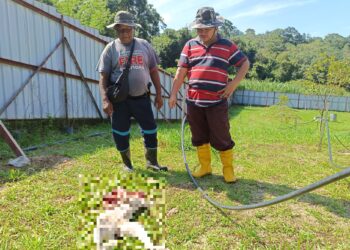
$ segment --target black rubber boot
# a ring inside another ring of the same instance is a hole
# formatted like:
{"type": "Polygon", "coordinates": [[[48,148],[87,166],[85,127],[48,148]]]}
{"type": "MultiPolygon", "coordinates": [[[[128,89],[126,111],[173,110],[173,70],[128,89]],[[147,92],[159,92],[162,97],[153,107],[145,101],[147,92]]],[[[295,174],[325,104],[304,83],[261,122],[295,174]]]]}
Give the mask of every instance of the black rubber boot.
{"type": "Polygon", "coordinates": [[[147,168],[149,168],[156,171],[168,171],[168,168],[165,166],[161,166],[158,164],[157,157],[157,149],[152,149],[146,148],[145,159],[146,157],[147,164],[147,168]]]}
{"type": "Polygon", "coordinates": [[[120,153],[121,156],[123,161],[125,170],[129,171],[127,172],[131,172],[133,171],[133,167],[131,161],[130,155],[130,151],[128,148],[128,150],[121,152],[120,153]]]}

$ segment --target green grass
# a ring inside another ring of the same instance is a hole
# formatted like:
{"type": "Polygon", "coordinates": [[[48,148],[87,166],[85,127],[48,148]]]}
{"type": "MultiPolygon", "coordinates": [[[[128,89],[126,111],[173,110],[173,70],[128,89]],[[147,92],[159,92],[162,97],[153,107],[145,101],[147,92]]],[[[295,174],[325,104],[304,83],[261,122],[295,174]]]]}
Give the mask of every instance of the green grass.
{"type": "MultiPolygon", "coordinates": [[[[161,164],[168,165],[171,170],[167,173],[153,173],[145,169],[142,138],[137,126],[133,125],[131,142],[132,158],[137,172],[157,178],[162,177],[166,180],[166,231],[167,246],[172,249],[350,249],[350,179],[344,179],[292,200],[269,207],[254,210],[240,211],[219,210],[205,201],[194,187],[186,173],[182,158],[180,140],[180,122],[169,123],[159,122],[159,132],[158,136],[160,149],[159,159],[161,164]]],[[[0,170],[0,249],[76,249],[76,243],[79,236],[80,221],[78,215],[82,205],[78,202],[79,192],[79,175],[106,176],[112,177],[120,172],[121,160],[111,140],[108,123],[95,126],[86,126],[76,129],[77,135],[87,134],[98,131],[107,132],[103,136],[87,138],[47,147],[27,153],[32,160],[32,165],[19,170],[5,166],[6,161],[13,156],[5,144],[1,141],[0,148],[2,156],[0,170]]],[[[329,165],[325,137],[319,152],[318,145],[320,139],[319,124],[311,121],[320,112],[286,109],[279,107],[262,108],[254,107],[233,107],[230,111],[231,134],[236,143],[235,152],[235,169],[238,180],[237,184],[230,185],[223,182],[218,152],[212,151],[213,175],[200,180],[200,184],[210,196],[227,205],[251,204],[272,198],[293,191],[341,170],[329,165]]],[[[336,112],[338,120],[330,123],[331,134],[337,136],[345,146],[350,147],[350,113],[336,112]]],[[[349,166],[350,153],[332,136],[334,162],[340,165],[349,166]]],[[[187,158],[190,168],[194,171],[198,166],[195,149],[190,145],[190,133],[187,125],[185,132],[186,136],[185,145],[187,158]]],[[[72,138],[60,133],[51,131],[50,135],[44,135],[50,141],[72,138]]],[[[18,140],[23,147],[41,143],[30,139],[26,135],[18,140]]]]}
{"type": "Polygon", "coordinates": [[[345,91],[347,89],[336,86],[317,84],[303,80],[298,80],[286,82],[276,82],[265,80],[267,81],[253,80],[246,79],[237,87],[241,90],[251,90],[269,92],[294,93],[308,95],[313,95],[317,94],[321,95],[325,93],[329,93],[330,95],[337,96],[350,96],[350,91],[345,91]]]}

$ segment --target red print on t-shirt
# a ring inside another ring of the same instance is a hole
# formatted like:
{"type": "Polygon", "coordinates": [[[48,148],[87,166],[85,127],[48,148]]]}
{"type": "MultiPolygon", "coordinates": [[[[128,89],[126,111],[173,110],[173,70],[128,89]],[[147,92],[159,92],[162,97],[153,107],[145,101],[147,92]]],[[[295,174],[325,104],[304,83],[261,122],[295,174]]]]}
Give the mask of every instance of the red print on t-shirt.
{"type": "MultiPolygon", "coordinates": [[[[134,65],[143,65],[143,56],[141,55],[133,55],[131,60],[131,64],[134,65]]],[[[128,58],[128,56],[123,56],[119,57],[119,64],[120,66],[124,66],[127,62],[128,58]]]]}

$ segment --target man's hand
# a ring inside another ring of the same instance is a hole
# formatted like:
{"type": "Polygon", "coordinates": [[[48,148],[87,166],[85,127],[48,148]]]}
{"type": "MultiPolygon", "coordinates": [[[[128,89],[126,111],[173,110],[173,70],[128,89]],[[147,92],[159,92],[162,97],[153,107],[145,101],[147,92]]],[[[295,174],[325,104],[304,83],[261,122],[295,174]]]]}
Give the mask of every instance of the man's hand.
{"type": "Polygon", "coordinates": [[[232,81],[227,84],[225,88],[217,92],[221,97],[222,98],[226,98],[226,99],[230,97],[236,89],[240,83],[241,81],[245,76],[249,69],[250,65],[249,61],[247,60],[245,60],[238,70],[236,76],[232,81]]]}
{"type": "Polygon", "coordinates": [[[227,99],[231,96],[235,89],[235,87],[233,83],[232,82],[228,84],[227,84],[225,88],[217,92],[220,96],[222,98],[227,99]]]}
{"type": "Polygon", "coordinates": [[[104,100],[103,103],[103,110],[107,115],[111,117],[113,112],[113,107],[112,103],[108,100],[104,100]]]}
{"type": "Polygon", "coordinates": [[[155,105],[158,111],[163,105],[163,101],[161,95],[162,94],[156,94],[155,101],[155,105]]]}
{"type": "Polygon", "coordinates": [[[170,108],[171,109],[175,107],[176,105],[177,99],[176,95],[171,95],[169,99],[168,104],[170,108]]]}

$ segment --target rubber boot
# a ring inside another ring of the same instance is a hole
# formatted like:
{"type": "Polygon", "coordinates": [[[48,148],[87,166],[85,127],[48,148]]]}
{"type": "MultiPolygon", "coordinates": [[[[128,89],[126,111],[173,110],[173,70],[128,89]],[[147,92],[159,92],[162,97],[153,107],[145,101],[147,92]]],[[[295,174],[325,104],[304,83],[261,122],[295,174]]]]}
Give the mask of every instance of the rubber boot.
{"type": "Polygon", "coordinates": [[[204,144],[202,145],[197,147],[197,153],[199,162],[201,167],[200,168],[200,169],[192,174],[194,177],[199,178],[208,175],[212,173],[211,162],[211,157],[210,144],[204,144]]]}
{"type": "Polygon", "coordinates": [[[129,172],[132,172],[133,171],[133,167],[131,161],[130,153],[130,149],[127,149],[127,150],[120,152],[121,157],[124,164],[124,169],[129,172]]]}
{"type": "Polygon", "coordinates": [[[153,149],[147,148],[145,150],[145,156],[147,164],[147,168],[149,168],[156,171],[168,171],[168,168],[165,166],[160,166],[157,160],[157,148],[153,149]]]}
{"type": "Polygon", "coordinates": [[[220,151],[220,156],[223,167],[223,175],[226,182],[231,183],[235,182],[236,180],[235,175],[234,177],[233,160],[233,151],[234,150],[230,149],[225,151],[220,151]]]}

